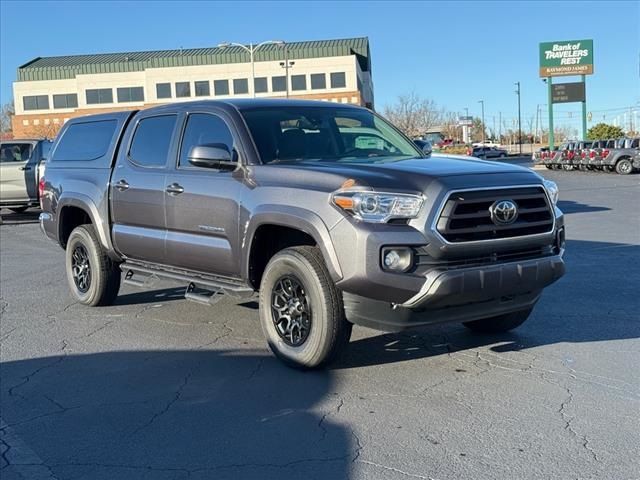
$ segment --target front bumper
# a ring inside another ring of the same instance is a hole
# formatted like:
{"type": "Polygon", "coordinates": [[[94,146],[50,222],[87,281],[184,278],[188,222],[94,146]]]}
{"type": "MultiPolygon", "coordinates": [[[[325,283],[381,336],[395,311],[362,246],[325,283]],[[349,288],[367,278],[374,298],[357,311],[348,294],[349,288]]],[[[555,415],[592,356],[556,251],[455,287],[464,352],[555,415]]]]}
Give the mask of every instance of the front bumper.
{"type": "Polygon", "coordinates": [[[398,331],[413,327],[437,323],[470,321],[499,315],[530,308],[536,303],[543,289],[563,276],[565,269],[561,254],[529,260],[477,267],[442,271],[433,271],[428,274],[420,291],[413,297],[401,304],[395,304],[363,297],[347,293],[343,293],[346,317],[353,323],[385,331],[398,331]]]}

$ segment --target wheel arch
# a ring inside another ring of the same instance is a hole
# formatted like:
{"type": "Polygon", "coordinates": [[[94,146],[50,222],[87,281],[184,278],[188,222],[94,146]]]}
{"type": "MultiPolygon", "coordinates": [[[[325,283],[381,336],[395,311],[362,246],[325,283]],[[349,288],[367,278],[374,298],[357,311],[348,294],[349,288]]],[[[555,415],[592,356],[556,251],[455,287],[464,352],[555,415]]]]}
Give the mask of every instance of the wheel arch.
{"type": "Polygon", "coordinates": [[[319,216],[313,212],[300,208],[295,207],[274,205],[262,207],[259,212],[255,213],[248,224],[242,238],[243,256],[242,276],[247,279],[254,288],[258,289],[262,272],[268,261],[263,258],[256,262],[258,258],[256,254],[261,251],[260,241],[264,234],[276,234],[285,233],[290,235],[281,242],[276,242],[276,247],[271,249],[267,246],[266,251],[269,258],[278,251],[291,246],[304,245],[314,245],[319,248],[328,270],[333,280],[338,282],[342,277],[342,273],[335,250],[330,237],[329,230],[319,216]]]}

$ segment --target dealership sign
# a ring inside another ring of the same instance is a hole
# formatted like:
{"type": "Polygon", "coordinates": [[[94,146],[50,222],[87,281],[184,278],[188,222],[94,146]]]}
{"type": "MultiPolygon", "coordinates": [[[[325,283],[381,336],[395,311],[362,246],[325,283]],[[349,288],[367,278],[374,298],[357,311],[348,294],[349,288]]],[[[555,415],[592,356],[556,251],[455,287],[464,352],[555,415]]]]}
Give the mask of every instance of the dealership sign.
{"type": "Polygon", "coordinates": [[[577,40],[573,41],[547,42],[540,44],[540,77],[547,77],[573,75],[592,75],[594,70],[593,61],[593,40],[577,40]]]}

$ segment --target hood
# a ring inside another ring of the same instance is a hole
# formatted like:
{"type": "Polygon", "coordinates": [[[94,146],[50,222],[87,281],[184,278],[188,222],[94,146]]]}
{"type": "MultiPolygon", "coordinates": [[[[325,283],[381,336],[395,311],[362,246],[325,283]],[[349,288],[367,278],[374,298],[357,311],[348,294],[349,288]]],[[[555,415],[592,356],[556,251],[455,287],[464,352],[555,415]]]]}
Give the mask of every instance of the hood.
{"type": "Polygon", "coordinates": [[[472,182],[477,184],[477,178],[481,178],[489,184],[505,182],[508,178],[524,176],[530,180],[538,177],[534,172],[527,168],[500,162],[483,161],[472,157],[437,155],[433,154],[430,158],[415,158],[386,163],[368,164],[353,164],[329,162],[314,162],[291,164],[276,164],[260,166],[256,169],[258,179],[270,183],[294,183],[310,187],[333,190],[347,179],[355,179],[356,183],[379,188],[418,190],[422,191],[426,184],[438,179],[443,183],[465,183],[464,177],[474,176],[476,180],[472,182]]]}

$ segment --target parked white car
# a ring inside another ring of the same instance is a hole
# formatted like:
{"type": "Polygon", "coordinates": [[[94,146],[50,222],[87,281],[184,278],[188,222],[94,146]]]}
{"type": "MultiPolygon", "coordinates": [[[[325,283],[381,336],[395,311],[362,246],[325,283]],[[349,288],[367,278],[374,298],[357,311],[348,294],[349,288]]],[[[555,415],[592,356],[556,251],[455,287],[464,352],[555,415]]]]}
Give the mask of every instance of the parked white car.
{"type": "Polygon", "coordinates": [[[495,142],[491,140],[487,140],[483,142],[478,142],[472,143],[473,148],[474,147],[488,147],[501,148],[501,144],[499,142],[495,142]]]}

